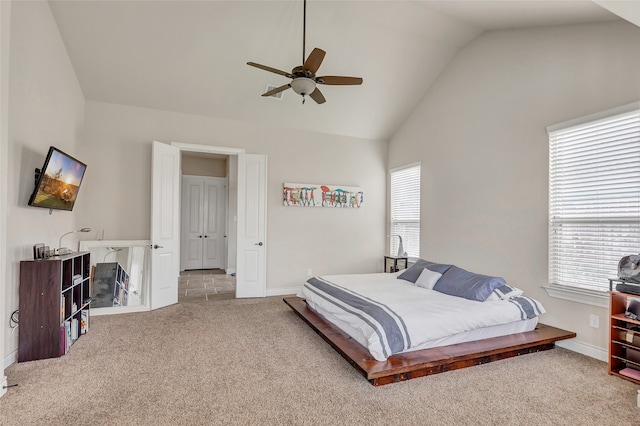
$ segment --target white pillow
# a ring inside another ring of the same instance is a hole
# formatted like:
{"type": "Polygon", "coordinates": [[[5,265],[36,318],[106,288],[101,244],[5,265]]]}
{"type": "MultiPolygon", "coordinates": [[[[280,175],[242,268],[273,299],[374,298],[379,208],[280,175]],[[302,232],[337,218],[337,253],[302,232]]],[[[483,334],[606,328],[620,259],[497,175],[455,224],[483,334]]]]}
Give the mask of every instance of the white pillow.
{"type": "Polygon", "coordinates": [[[424,268],[420,275],[415,283],[416,286],[432,290],[433,288],[442,275],[441,273],[435,272],[428,269],[424,268]]]}

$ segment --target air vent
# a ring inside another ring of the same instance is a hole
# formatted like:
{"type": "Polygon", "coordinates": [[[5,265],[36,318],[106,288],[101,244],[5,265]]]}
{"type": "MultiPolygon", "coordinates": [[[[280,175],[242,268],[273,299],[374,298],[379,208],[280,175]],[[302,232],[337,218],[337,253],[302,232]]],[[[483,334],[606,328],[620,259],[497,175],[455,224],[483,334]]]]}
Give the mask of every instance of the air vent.
{"type": "MultiPolygon", "coordinates": [[[[283,92],[280,92],[273,95],[269,96],[270,97],[281,100],[283,96],[283,92]]],[[[276,86],[268,84],[267,84],[266,88],[265,93],[272,90],[280,86],[276,86]]]]}

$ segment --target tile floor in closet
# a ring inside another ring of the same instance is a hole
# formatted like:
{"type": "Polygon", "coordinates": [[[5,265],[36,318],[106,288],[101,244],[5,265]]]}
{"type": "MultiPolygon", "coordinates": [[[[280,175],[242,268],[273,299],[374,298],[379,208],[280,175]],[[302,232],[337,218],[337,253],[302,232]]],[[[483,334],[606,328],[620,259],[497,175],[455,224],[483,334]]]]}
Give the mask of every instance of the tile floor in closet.
{"type": "Polygon", "coordinates": [[[217,269],[211,269],[207,270],[188,270],[180,273],[179,282],[179,291],[178,302],[187,301],[229,299],[235,298],[235,276],[227,275],[223,270],[217,269]]]}

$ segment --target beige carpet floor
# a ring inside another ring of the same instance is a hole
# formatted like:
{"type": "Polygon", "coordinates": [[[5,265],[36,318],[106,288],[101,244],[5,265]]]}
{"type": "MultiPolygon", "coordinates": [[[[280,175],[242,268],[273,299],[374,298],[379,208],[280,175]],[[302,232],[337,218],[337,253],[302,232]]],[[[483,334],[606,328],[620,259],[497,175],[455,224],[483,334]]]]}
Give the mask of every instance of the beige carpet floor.
{"type": "Polygon", "coordinates": [[[61,358],[14,364],[6,370],[10,384],[19,384],[0,399],[0,424],[9,425],[321,425],[640,425],[640,409],[636,405],[637,385],[608,375],[605,363],[559,348],[552,350],[380,387],[373,387],[304,323],[277,297],[262,299],[185,302],[153,312],[93,317],[88,332],[61,358]]]}

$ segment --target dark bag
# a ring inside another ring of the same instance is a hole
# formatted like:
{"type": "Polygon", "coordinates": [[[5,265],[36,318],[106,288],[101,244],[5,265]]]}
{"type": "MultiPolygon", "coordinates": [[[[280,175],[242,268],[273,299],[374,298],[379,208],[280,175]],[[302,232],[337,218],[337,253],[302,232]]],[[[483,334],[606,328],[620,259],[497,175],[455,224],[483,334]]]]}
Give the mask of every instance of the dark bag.
{"type": "Polygon", "coordinates": [[[640,284],[640,255],[631,255],[623,257],[619,262],[618,267],[618,276],[621,280],[635,282],[640,284]]]}

